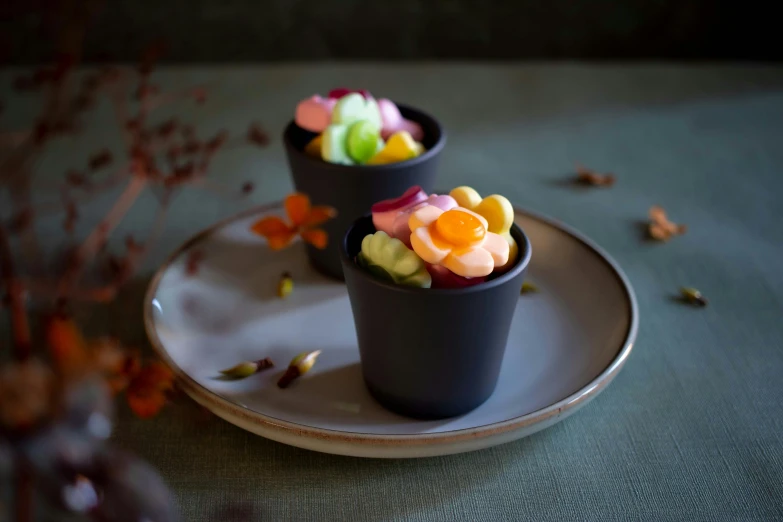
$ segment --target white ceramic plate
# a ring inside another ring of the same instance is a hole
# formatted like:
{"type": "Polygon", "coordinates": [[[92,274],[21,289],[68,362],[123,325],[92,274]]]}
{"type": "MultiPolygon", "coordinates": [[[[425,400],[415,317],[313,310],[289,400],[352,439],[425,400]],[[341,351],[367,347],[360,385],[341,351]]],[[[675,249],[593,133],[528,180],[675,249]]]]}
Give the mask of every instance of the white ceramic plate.
{"type": "Polygon", "coordinates": [[[463,416],[441,421],[416,421],[386,411],[372,399],[362,382],[353,320],[345,285],[318,275],[309,266],[301,242],[283,251],[269,251],[263,239],[248,232],[249,225],[264,214],[283,214],[279,203],[237,216],[200,233],[178,249],[154,277],[145,300],[145,324],[150,341],[163,359],[174,369],[184,390],[196,401],[233,424],[269,439],[317,451],[354,456],[397,458],[433,456],[475,450],[515,440],[548,427],[582,407],[607,386],[628,358],[637,332],[638,312],[633,290],[619,267],[600,249],[578,233],[551,220],[518,209],[516,220],[532,242],[533,254],[527,277],[540,291],[519,297],[498,387],[486,404],[463,416]],[[290,359],[299,352],[323,349],[314,369],[285,390],[275,384],[290,359]],[[241,381],[219,380],[219,371],[241,361],[260,359],[269,356],[277,367],[241,381]],[[296,288],[286,300],[276,297],[277,282],[284,271],[292,272],[296,288]],[[195,274],[187,272],[188,260],[193,249],[203,257],[195,274]]]}

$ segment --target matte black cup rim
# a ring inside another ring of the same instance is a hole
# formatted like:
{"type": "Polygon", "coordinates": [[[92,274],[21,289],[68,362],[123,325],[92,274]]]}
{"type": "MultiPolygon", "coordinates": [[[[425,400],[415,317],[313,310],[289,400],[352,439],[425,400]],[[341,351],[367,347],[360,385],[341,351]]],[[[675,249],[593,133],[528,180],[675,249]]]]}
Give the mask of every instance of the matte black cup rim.
{"type": "Polygon", "coordinates": [[[445,145],[446,139],[446,132],[440,124],[438,120],[428,113],[419,109],[407,105],[394,102],[402,112],[412,113],[416,113],[429,120],[436,126],[439,132],[439,137],[437,142],[429,149],[422,154],[413,159],[382,165],[347,165],[331,163],[316,159],[306,154],[291,143],[289,139],[289,131],[292,126],[296,126],[295,120],[290,120],[284,131],[283,139],[286,147],[297,154],[302,156],[308,161],[323,166],[324,163],[332,168],[357,170],[362,169],[375,172],[392,171],[402,168],[407,168],[421,162],[426,161],[431,157],[440,153],[445,145]]]}
{"type": "Polygon", "coordinates": [[[514,222],[512,227],[524,241],[524,245],[517,244],[521,253],[524,246],[524,255],[518,256],[518,260],[512,269],[500,276],[490,281],[462,288],[438,288],[440,289],[411,287],[382,281],[359,267],[354,260],[349,257],[347,249],[348,237],[359,221],[372,217],[370,213],[356,220],[348,229],[342,239],[340,247],[340,254],[344,264],[344,270],[351,270],[362,275],[359,276],[369,280],[374,284],[392,291],[413,294],[435,294],[452,295],[467,294],[484,291],[504,284],[516,276],[528,266],[532,253],[530,242],[524,231],[514,222]]]}

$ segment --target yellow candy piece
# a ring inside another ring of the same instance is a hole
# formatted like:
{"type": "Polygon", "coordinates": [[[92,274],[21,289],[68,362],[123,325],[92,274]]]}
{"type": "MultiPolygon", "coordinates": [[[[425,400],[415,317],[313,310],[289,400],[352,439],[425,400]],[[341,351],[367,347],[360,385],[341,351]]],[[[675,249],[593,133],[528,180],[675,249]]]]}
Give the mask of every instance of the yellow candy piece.
{"type": "Polygon", "coordinates": [[[450,192],[450,196],[454,198],[459,206],[464,208],[473,209],[481,202],[481,196],[472,187],[462,186],[454,189],[450,192]]]}
{"type": "Polygon", "coordinates": [[[492,195],[482,199],[478,192],[471,187],[461,186],[452,190],[450,194],[457,202],[459,206],[472,210],[487,220],[487,230],[503,237],[508,242],[510,249],[510,255],[507,263],[498,269],[502,271],[508,269],[515,262],[518,252],[518,247],[510,233],[510,229],[514,221],[514,210],[507,198],[499,195],[492,195]]]}
{"type": "Polygon", "coordinates": [[[321,159],[321,155],[322,135],[319,135],[314,138],[305,146],[304,151],[306,155],[320,159],[321,159]]]}
{"type": "Polygon", "coordinates": [[[383,165],[408,160],[414,158],[419,155],[417,144],[408,131],[399,131],[390,136],[382,150],[365,163],[368,165],[383,165]]]}
{"type": "Polygon", "coordinates": [[[514,210],[510,202],[505,197],[498,195],[492,195],[483,199],[473,210],[487,220],[488,224],[488,230],[498,234],[509,234],[514,220],[514,210]]]}

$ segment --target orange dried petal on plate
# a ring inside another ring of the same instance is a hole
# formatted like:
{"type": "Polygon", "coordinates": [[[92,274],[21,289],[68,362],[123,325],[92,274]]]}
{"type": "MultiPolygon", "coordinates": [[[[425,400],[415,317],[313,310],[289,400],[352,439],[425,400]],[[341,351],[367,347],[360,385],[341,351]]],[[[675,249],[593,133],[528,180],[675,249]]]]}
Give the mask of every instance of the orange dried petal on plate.
{"type": "Polygon", "coordinates": [[[310,227],[317,226],[333,218],[337,215],[337,211],[334,208],[326,206],[316,206],[311,209],[309,216],[301,226],[310,227]]]}
{"type": "Polygon", "coordinates": [[[295,235],[295,230],[290,227],[280,218],[276,216],[267,216],[254,223],[251,227],[251,231],[266,238],[269,247],[273,250],[279,250],[285,248],[291,241],[295,235]]]}
{"type": "Polygon", "coordinates": [[[282,234],[270,236],[267,237],[267,244],[271,250],[281,250],[288,246],[296,235],[293,230],[289,230],[282,234]]]}
{"type": "Polygon", "coordinates": [[[323,249],[326,248],[328,241],[328,236],[327,232],[321,229],[308,229],[301,232],[302,239],[319,249],[323,249]]]}
{"type": "Polygon", "coordinates": [[[264,237],[267,237],[286,234],[290,231],[290,227],[279,217],[275,216],[267,216],[255,222],[251,227],[251,231],[264,237]]]}
{"type": "Polygon", "coordinates": [[[300,193],[294,193],[286,197],[284,204],[287,213],[294,227],[301,226],[309,216],[311,211],[311,206],[309,197],[300,193]]]}

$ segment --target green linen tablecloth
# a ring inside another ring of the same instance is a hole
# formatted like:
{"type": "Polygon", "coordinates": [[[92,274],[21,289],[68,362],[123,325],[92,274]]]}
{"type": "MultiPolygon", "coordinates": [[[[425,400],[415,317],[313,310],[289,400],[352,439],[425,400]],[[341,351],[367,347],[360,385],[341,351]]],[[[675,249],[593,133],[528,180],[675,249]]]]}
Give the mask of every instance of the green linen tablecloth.
{"type": "MultiPolygon", "coordinates": [[[[250,179],[257,187],[247,206],[281,199],[291,188],[279,135],[299,99],[335,86],[357,86],[430,111],[441,119],[449,135],[440,170],[440,186],[472,185],[481,192],[500,192],[519,205],[554,217],[581,230],[615,257],[636,289],[641,316],[638,340],[624,369],[604,393],[572,418],[526,439],[475,453],[417,460],[368,460],[313,453],[259,438],[214,417],[205,417],[185,399],[151,422],[134,419],[123,407],[116,443],[156,465],[176,494],[186,521],[271,520],[439,521],[574,520],[619,521],[649,520],[762,521],[783,519],[783,148],[783,68],[740,66],[638,66],[474,64],[357,65],[304,65],[165,68],[154,75],[166,90],[207,83],[210,95],[203,108],[183,102],[171,108],[205,132],[226,128],[240,136],[253,120],[272,131],[270,148],[241,147],[225,152],[214,165],[211,179],[233,188],[250,179]],[[665,244],[643,243],[639,227],[652,204],[662,205],[675,221],[689,225],[688,233],[665,244]],[[618,175],[616,187],[581,192],[564,185],[576,162],[618,175]],[[698,287],[711,301],[705,309],[687,308],[668,299],[682,284],[698,287]]],[[[97,332],[108,323],[130,343],[147,344],[141,321],[141,297],[152,271],[176,245],[205,226],[238,210],[236,202],[194,189],[178,196],[155,254],[115,304],[98,309],[92,320],[97,332]]],[[[90,153],[103,146],[119,147],[119,134],[108,106],[100,106],[79,138],[55,145],[37,167],[37,187],[45,187],[69,168],[83,168],[90,153]]],[[[15,128],[32,117],[35,97],[16,95],[10,87],[12,72],[0,73],[3,128],[15,128]]],[[[153,220],[154,199],[143,196],[119,232],[144,230],[153,220]]],[[[61,236],[55,222],[48,238],[61,236]]]]}

